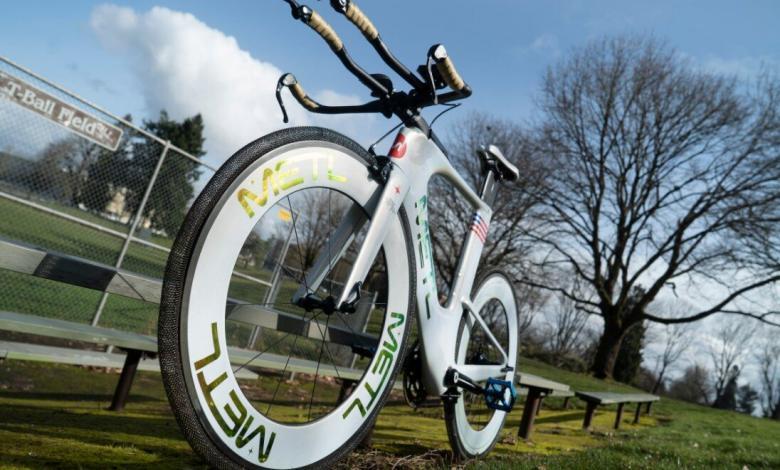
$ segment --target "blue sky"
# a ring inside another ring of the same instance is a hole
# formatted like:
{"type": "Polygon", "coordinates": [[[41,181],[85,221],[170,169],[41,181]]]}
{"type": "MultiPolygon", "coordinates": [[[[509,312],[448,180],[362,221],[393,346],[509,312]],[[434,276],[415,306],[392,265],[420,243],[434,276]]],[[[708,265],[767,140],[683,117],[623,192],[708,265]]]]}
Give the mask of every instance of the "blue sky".
{"type": "MultiPolygon", "coordinates": [[[[428,46],[439,41],[445,44],[475,93],[462,109],[488,111],[513,120],[529,117],[542,72],[570,49],[602,35],[629,32],[651,33],[665,40],[700,64],[723,71],[745,74],[753,74],[762,62],[776,68],[780,62],[780,3],[773,1],[663,1],[645,2],[623,1],[557,1],[533,2],[502,0],[464,1],[363,0],[360,5],[373,19],[386,41],[411,68],[422,62],[428,46]]],[[[144,99],[143,87],[124,54],[105,49],[89,22],[98,1],[50,2],[32,1],[6,5],[0,19],[0,53],[121,115],[128,112],[141,118],[153,114],[144,99]]],[[[113,2],[130,7],[141,15],[157,4],[176,11],[191,13],[206,25],[236,38],[239,47],[259,59],[271,63],[283,71],[293,71],[309,90],[326,89],[347,95],[367,96],[328,51],[325,45],[302,24],[292,21],[282,0],[228,1],[155,1],[113,2]]],[[[344,37],[354,56],[372,72],[384,69],[354,28],[331,11],[327,3],[309,0],[309,4],[322,12],[344,37]]]]}

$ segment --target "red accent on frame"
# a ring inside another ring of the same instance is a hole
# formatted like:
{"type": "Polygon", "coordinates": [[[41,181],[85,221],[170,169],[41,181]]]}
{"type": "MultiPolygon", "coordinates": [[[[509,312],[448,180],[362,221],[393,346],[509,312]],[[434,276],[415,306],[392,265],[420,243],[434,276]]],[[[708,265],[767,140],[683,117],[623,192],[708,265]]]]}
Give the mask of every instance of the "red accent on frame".
{"type": "Polygon", "coordinates": [[[399,133],[396,138],[391,148],[389,153],[389,157],[394,158],[401,158],[406,154],[407,146],[405,136],[401,133],[399,133]]]}

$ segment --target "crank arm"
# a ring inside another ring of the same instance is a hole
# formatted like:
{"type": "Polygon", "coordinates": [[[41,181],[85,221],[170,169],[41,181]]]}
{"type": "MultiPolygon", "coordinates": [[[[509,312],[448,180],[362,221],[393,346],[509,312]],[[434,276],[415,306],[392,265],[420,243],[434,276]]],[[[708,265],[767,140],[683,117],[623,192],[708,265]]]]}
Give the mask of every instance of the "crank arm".
{"type": "Polygon", "coordinates": [[[444,382],[447,387],[456,387],[461,388],[475,394],[484,395],[485,391],[483,387],[473,380],[464,374],[453,368],[447,369],[444,382]]]}
{"type": "Polygon", "coordinates": [[[368,231],[345,284],[345,287],[336,303],[338,309],[342,311],[350,311],[359,298],[361,286],[367,275],[384,241],[388,229],[395,220],[404,199],[410,188],[410,180],[399,167],[393,165],[392,170],[382,192],[381,197],[371,218],[368,231]]]}

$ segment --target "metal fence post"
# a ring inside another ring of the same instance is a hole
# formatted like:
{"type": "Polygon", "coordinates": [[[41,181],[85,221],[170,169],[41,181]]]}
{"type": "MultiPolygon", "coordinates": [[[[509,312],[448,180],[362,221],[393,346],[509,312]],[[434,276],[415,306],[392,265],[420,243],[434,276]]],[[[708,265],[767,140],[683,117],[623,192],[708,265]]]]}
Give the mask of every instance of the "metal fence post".
{"type": "MultiPolygon", "coordinates": [[[[120,269],[131,243],[136,229],[143,217],[144,210],[165,159],[171,146],[170,141],[166,141],[163,149],[157,162],[136,213],[119,254],[116,262],[113,268],[120,269]]],[[[92,326],[97,326],[108,298],[109,293],[103,292],[98,306],[91,322],[92,326]]]]}

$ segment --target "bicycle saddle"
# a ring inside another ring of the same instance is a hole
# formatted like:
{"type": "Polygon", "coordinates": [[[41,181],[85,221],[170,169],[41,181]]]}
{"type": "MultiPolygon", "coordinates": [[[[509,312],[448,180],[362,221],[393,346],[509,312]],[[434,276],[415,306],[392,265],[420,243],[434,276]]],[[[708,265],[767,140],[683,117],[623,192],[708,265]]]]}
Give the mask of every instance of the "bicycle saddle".
{"type": "Polygon", "coordinates": [[[482,146],[478,149],[477,153],[481,160],[483,169],[492,170],[498,174],[500,180],[515,181],[519,178],[519,170],[505,157],[497,146],[491,144],[488,147],[482,146]]]}

